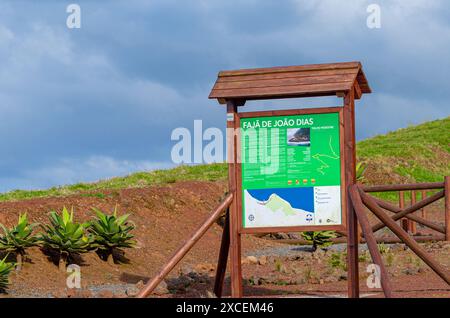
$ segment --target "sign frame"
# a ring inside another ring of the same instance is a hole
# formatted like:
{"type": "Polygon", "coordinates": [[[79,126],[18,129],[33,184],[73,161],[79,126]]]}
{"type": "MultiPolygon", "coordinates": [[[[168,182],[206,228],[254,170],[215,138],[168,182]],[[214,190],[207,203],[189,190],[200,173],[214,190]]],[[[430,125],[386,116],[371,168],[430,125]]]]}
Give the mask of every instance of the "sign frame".
{"type": "Polygon", "coordinates": [[[238,112],[236,115],[236,127],[241,127],[241,119],[263,117],[287,116],[334,113],[337,113],[339,120],[339,141],[340,161],[341,217],[341,224],[329,225],[312,225],[290,226],[257,227],[249,228],[245,228],[242,223],[243,214],[242,197],[242,165],[239,159],[241,158],[241,139],[239,133],[236,139],[236,146],[238,162],[236,164],[237,171],[236,176],[237,189],[236,194],[237,207],[239,216],[238,223],[238,230],[240,234],[258,234],[265,233],[288,232],[323,231],[332,231],[345,232],[347,219],[346,200],[345,166],[344,149],[344,128],[343,107],[321,107],[317,108],[296,109],[280,110],[263,111],[245,112],[238,112]]]}

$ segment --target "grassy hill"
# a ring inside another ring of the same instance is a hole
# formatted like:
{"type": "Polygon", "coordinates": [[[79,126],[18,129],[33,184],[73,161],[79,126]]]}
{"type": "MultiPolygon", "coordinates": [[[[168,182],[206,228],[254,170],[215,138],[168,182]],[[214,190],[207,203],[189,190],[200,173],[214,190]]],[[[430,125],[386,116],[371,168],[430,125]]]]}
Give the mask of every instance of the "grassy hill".
{"type": "Polygon", "coordinates": [[[387,134],[378,136],[359,142],[357,146],[357,156],[359,161],[365,162],[368,166],[366,172],[366,183],[373,184],[419,182],[435,182],[443,180],[443,176],[450,175],[450,117],[447,118],[428,122],[415,126],[406,127],[387,134]]]}
{"type": "MultiPolygon", "coordinates": [[[[362,141],[357,144],[357,152],[358,160],[364,162],[367,166],[364,183],[375,184],[439,181],[446,175],[450,175],[450,117],[429,122],[423,124],[402,129],[362,141]]],[[[103,193],[94,191],[118,189],[130,187],[141,187],[171,183],[190,180],[208,181],[223,180],[227,179],[227,164],[212,164],[210,165],[182,166],[172,169],[147,172],[139,172],[123,177],[117,177],[92,183],[81,183],[42,190],[28,191],[22,189],[0,194],[0,201],[17,200],[32,198],[54,196],[63,196],[83,192],[90,192],[85,195],[102,197],[103,193]]]]}

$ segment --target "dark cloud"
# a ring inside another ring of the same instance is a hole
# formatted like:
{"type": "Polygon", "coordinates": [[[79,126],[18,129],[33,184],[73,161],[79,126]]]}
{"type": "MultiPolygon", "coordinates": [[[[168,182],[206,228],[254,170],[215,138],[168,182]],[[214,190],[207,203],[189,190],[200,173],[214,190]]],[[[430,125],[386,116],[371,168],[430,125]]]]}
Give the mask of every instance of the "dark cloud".
{"type": "MultiPolygon", "coordinates": [[[[10,1],[0,3],[0,102],[1,127],[0,190],[29,187],[33,188],[107,177],[136,170],[170,165],[171,131],[180,126],[191,128],[195,119],[204,119],[203,125],[224,128],[224,108],[207,98],[218,71],[226,69],[358,60],[362,61],[374,94],[365,96],[357,106],[357,137],[361,139],[411,124],[449,115],[449,87],[448,83],[450,40],[449,5],[447,1],[379,1],[382,11],[382,29],[367,29],[366,22],[368,1],[218,1],[202,0],[180,1],[171,0],[149,1],[78,1],[82,10],[82,29],[70,30],[66,28],[66,3],[62,1],[10,1]]],[[[298,100],[279,103],[285,107],[329,106],[339,103],[337,98],[313,100],[298,100]]],[[[272,102],[250,103],[244,109],[252,110],[261,105],[277,108],[277,103],[272,102]]]]}

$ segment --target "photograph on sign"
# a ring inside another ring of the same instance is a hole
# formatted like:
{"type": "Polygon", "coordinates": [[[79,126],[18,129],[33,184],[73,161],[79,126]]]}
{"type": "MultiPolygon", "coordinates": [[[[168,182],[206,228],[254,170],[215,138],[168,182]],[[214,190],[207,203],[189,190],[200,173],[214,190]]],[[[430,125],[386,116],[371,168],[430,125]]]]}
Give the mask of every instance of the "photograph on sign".
{"type": "Polygon", "coordinates": [[[286,116],[248,117],[240,119],[241,137],[241,176],[242,198],[242,228],[318,226],[342,225],[341,174],[340,137],[339,112],[332,113],[303,114],[286,116]]]}

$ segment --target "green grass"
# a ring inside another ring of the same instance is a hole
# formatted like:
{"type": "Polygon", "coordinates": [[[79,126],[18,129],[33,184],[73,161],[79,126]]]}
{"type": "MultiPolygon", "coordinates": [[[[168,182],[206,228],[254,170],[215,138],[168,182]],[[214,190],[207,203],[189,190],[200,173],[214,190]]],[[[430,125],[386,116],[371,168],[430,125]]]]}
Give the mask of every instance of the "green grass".
{"type": "MultiPolygon", "coordinates": [[[[416,126],[412,126],[394,131],[384,135],[380,135],[357,143],[357,156],[359,161],[364,161],[368,166],[366,184],[377,184],[427,182],[439,182],[443,181],[443,177],[450,175],[450,117],[442,119],[428,122],[416,126]]],[[[397,193],[383,193],[380,197],[396,201],[397,197],[397,193]]],[[[406,198],[409,199],[409,193],[406,191],[406,198]]]]}
{"type": "MultiPolygon", "coordinates": [[[[382,183],[413,182],[431,182],[442,181],[444,175],[450,175],[450,142],[449,138],[450,132],[450,117],[405,128],[358,142],[357,147],[357,156],[359,161],[365,162],[368,166],[366,171],[367,177],[364,182],[368,184],[382,183]]],[[[125,188],[170,184],[179,181],[187,181],[191,180],[206,181],[225,180],[227,176],[227,164],[210,164],[209,165],[181,166],[171,169],[136,173],[123,177],[117,177],[92,183],[81,183],[42,190],[29,191],[25,190],[17,190],[0,194],[0,201],[21,200],[33,198],[65,196],[82,192],[84,196],[95,197],[102,199],[105,195],[98,191],[107,190],[115,190],[125,188]]],[[[397,193],[381,194],[381,197],[393,200],[397,198],[397,193]]]]}
{"type": "Polygon", "coordinates": [[[207,164],[209,165],[181,166],[172,169],[162,170],[157,170],[149,172],[139,172],[123,177],[117,177],[92,183],[79,183],[71,185],[56,187],[44,190],[16,190],[0,194],[0,201],[22,200],[26,199],[46,197],[53,197],[64,196],[84,192],[96,192],[94,193],[83,193],[83,196],[105,198],[104,194],[94,191],[109,190],[137,187],[143,187],[155,185],[160,185],[173,183],[177,181],[187,181],[191,180],[208,181],[222,180],[226,178],[227,174],[227,164],[207,164]]]}

